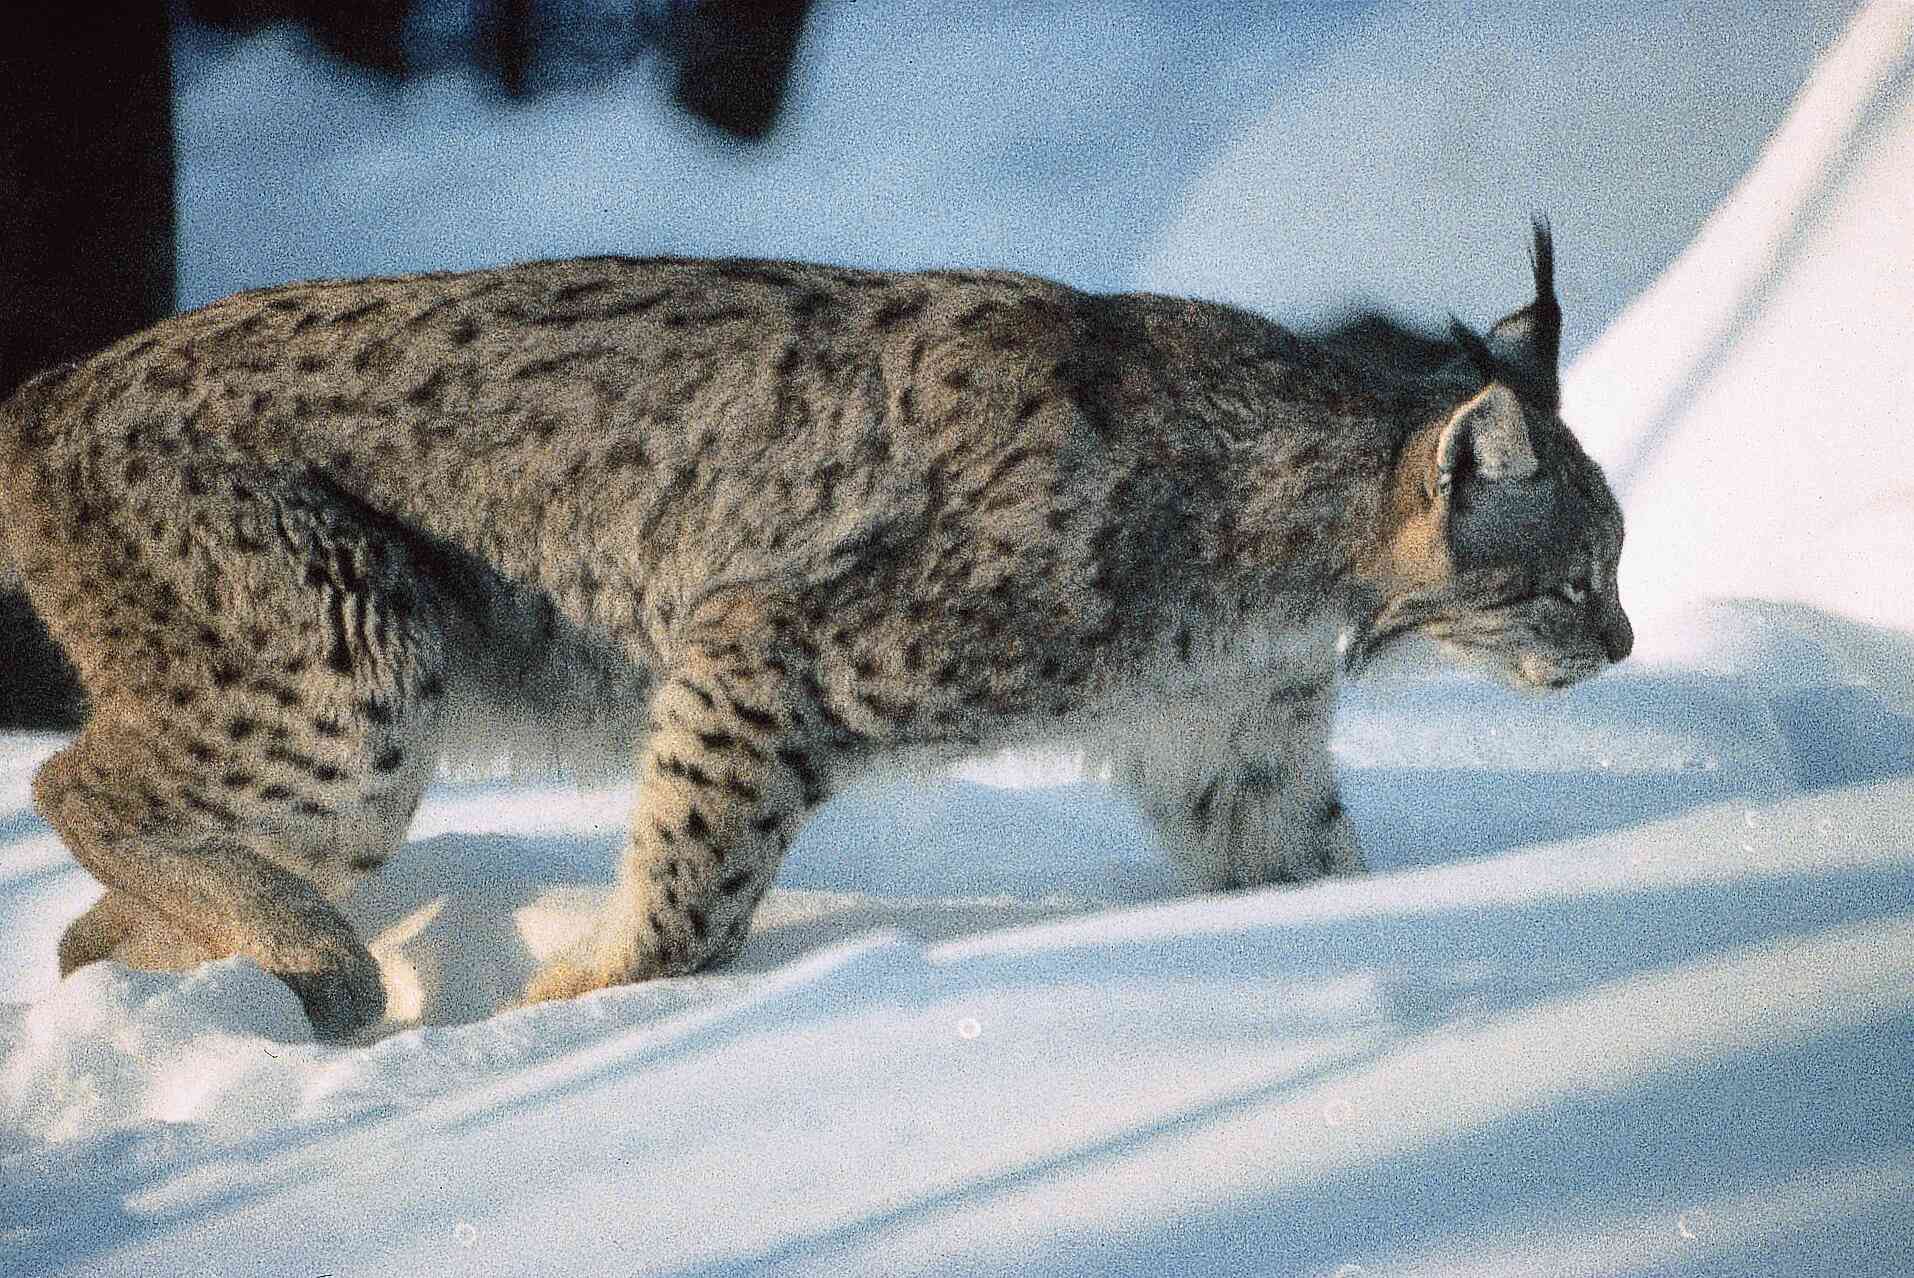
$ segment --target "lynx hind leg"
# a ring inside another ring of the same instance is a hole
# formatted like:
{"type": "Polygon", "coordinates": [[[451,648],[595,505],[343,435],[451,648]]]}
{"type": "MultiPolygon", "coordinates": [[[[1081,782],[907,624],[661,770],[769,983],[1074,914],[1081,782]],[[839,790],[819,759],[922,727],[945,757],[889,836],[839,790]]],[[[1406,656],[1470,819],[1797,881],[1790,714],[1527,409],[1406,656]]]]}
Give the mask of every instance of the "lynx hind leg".
{"type": "Polygon", "coordinates": [[[189,504],[194,536],[175,536],[154,506],[152,544],[121,553],[105,520],[94,523],[66,551],[72,580],[48,614],[49,627],[75,657],[96,707],[80,737],[44,765],[35,779],[36,805],[82,865],[109,889],[108,901],[76,923],[62,947],[62,966],[104,956],[169,967],[200,946],[209,958],[243,953],[285,981],[297,993],[320,1037],[347,1038],[383,1015],[384,995],[377,964],[334,906],[357,876],[380,866],[399,843],[438,753],[447,639],[427,580],[409,561],[408,547],[362,511],[323,489],[206,469],[189,504]],[[91,580],[88,565],[118,557],[140,580],[91,580]]]}
{"type": "Polygon", "coordinates": [[[182,971],[219,956],[202,939],[184,931],[130,893],[112,889],[65,929],[57,950],[61,977],[102,958],[145,970],[182,971]]]}
{"type": "Polygon", "coordinates": [[[157,971],[183,971],[219,956],[204,939],[188,932],[129,893],[114,888],[65,929],[58,947],[59,970],[62,977],[92,962],[107,959],[135,968],[157,971]]]}
{"type": "Polygon", "coordinates": [[[1354,832],[1342,803],[1328,743],[1333,710],[1333,682],[1278,685],[1258,692],[1253,708],[1233,720],[1225,715],[1207,719],[1205,711],[1184,718],[1175,728],[1135,747],[1114,762],[1115,779],[1129,787],[1177,865],[1206,888],[1223,889],[1306,882],[1323,876],[1360,873],[1365,868],[1354,832]]]}
{"type": "Polygon", "coordinates": [[[120,943],[134,930],[142,925],[151,910],[136,898],[110,887],[105,894],[65,929],[58,944],[57,955],[60,975],[64,977],[84,966],[109,957],[120,943]]]}
{"type": "Polygon", "coordinates": [[[597,923],[587,951],[550,962],[526,988],[527,1001],[568,997],[609,985],[686,974],[728,958],[743,944],[753,915],[805,816],[828,796],[836,751],[815,681],[793,678],[803,658],[783,650],[777,629],[751,601],[735,601],[682,646],[678,664],[660,680],[649,707],[647,737],[637,750],[634,810],[613,899],[597,923]]]}
{"type": "Polygon", "coordinates": [[[63,957],[83,958],[82,941],[114,941],[112,957],[147,926],[121,905],[129,896],[203,947],[207,958],[245,953],[286,981],[301,998],[318,1035],[343,1038],[379,1016],[384,1006],[377,965],[312,883],[274,861],[241,831],[238,815],[211,823],[183,817],[164,796],[167,783],[139,785],[142,743],[125,735],[88,730],[79,741],[44,764],[35,781],[36,803],[79,862],[109,888],[112,915],[82,917],[87,929],[63,946],[63,957]]]}

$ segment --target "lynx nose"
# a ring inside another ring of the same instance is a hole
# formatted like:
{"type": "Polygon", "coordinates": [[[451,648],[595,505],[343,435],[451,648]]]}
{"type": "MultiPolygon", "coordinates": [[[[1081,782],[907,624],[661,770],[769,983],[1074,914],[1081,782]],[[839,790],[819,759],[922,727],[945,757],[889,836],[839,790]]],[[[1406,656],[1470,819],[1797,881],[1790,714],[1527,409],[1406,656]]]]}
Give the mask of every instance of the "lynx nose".
{"type": "Polygon", "coordinates": [[[1634,637],[1632,627],[1625,613],[1618,606],[1602,631],[1602,641],[1610,663],[1619,663],[1631,653],[1634,637]]]}

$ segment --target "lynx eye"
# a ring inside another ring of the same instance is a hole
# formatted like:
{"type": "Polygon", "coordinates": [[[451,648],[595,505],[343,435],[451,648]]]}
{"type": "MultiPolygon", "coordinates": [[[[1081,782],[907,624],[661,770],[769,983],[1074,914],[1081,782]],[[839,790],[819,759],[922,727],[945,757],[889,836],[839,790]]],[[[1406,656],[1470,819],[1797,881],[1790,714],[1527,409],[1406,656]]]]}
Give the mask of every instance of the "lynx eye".
{"type": "Polygon", "coordinates": [[[1590,584],[1588,578],[1579,578],[1574,581],[1565,583],[1558,587],[1558,593],[1571,604],[1580,605],[1586,602],[1590,589],[1590,584]]]}

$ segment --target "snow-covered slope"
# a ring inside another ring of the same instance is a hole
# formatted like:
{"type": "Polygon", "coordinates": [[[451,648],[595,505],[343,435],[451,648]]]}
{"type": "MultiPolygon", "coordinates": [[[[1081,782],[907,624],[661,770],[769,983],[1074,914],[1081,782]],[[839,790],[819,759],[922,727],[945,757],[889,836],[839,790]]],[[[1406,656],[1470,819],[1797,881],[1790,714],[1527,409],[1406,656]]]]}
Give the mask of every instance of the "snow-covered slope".
{"type": "MultiPolygon", "coordinates": [[[[1914,1125],[1904,1095],[1914,1011],[1914,783],[1904,781],[1700,807],[1642,826],[1639,795],[1605,785],[1610,768],[1563,769],[1545,789],[1516,772],[1497,809],[1551,801],[1602,832],[1477,861],[1481,808],[1420,819],[1443,864],[1314,889],[1109,909],[1023,930],[989,931],[990,898],[929,903],[932,936],[954,906],[974,911],[952,940],[927,946],[910,936],[927,903],[885,877],[882,835],[833,848],[835,867],[878,871],[860,898],[789,887],[738,971],[515,1011],[460,1028],[403,1032],[366,1049],[312,1046],[289,993],[243,960],[176,978],[93,967],[0,1019],[1,1215],[17,1271],[149,1275],[243,1262],[260,1272],[595,1271],[881,1273],[1897,1273],[1890,1250],[1914,1239],[1914,1125]],[[836,912],[892,929],[829,943],[836,912]],[[777,940],[791,928],[806,935],[795,958],[777,940]]],[[[1426,767],[1365,816],[1386,816],[1475,769],[1426,767]]],[[[1109,869],[1050,826],[1036,861],[1093,878],[1109,869]]],[[[866,815],[907,821],[917,798],[897,792],[866,815]]],[[[1610,766],[1636,767],[1619,726],[1607,739],[1610,766]]],[[[395,870],[403,882],[437,860],[417,846],[395,870]]],[[[494,923],[473,950],[526,943],[494,923]]],[[[494,877],[520,883],[537,871],[496,858],[494,877]]],[[[1381,822],[1380,850],[1400,855],[1403,835],[1381,822]]],[[[464,837],[461,853],[500,856],[486,838],[464,837]]]]}
{"type": "MultiPolygon", "coordinates": [[[[1624,483],[1642,661],[1557,697],[1527,700],[1460,677],[1378,681],[1351,690],[1336,741],[1375,875],[1306,889],[1182,899],[1132,813],[1056,760],[994,759],[927,786],[869,790],[838,799],[803,833],[737,964],[721,972],[501,1011],[534,963],[576,934],[605,890],[627,798],[621,790],[474,782],[435,788],[404,851],[349,906],[384,965],[395,1019],[371,1045],[316,1046],[287,990],[242,959],[168,976],[99,965],[56,983],[53,941],[96,891],[29,809],[28,779],[55,739],[0,741],[0,1274],[666,1273],[1904,1276],[1914,1256],[1914,707],[1905,701],[1907,591],[1880,608],[1854,603],[1904,569],[1902,546],[1831,540],[1815,590],[1761,533],[1762,501],[1888,491],[1906,418],[1890,413],[1913,330],[1904,282],[1877,298],[1861,276],[1892,270],[1892,171],[1905,166],[1907,8],[1883,1],[1859,16],[1743,186],[1673,273],[1592,348],[1571,377],[1571,416],[1624,483]],[[1845,410],[1829,446],[1788,448],[1767,354],[1790,349],[1843,370],[1810,389],[1845,410]],[[1735,416],[1786,463],[1728,467],[1719,434],[1735,416]],[[1728,253],[1735,244],[1803,245],[1770,288],[1728,253]],[[1727,545],[1716,560],[1675,542],[1700,510],[1727,545]],[[1871,301],[1870,319],[1830,335],[1825,317],[1849,296],[1871,301]]],[[[1426,6],[1385,7],[1357,38],[1379,81],[1432,78],[1415,39],[1426,6]]],[[[815,138],[779,180],[786,197],[837,191],[827,149],[815,138]]],[[[1728,61],[1796,57],[1786,30],[1765,54],[1743,14],[1728,61]]],[[[1282,176],[1225,160],[1251,202],[1277,199],[1282,176]]],[[[1022,27],[1030,52],[1001,66],[1031,78],[1046,64],[1040,32],[1022,27]]],[[[1520,269],[1469,265],[1469,298],[1520,269]]],[[[915,253],[902,239],[854,256],[915,253]]]]}
{"type": "Polygon", "coordinates": [[[1624,498],[1631,550],[1623,565],[1624,596],[1651,614],[1699,596],[1754,596],[1806,605],[1914,634],[1914,465],[1907,447],[1914,434],[1914,42],[1914,5],[1880,4],[1867,9],[1832,50],[1753,170],[1709,219],[1697,241],[1576,364],[1565,381],[1565,411],[1624,498]]]}
{"type": "Polygon", "coordinates": [[[1692,239],[1703,217],[1745,172],[1812,65],[1856,6],[1846,0],[1808,0],[1750,8],[1650,0],[1617,9],[1565,0],[1423,0],[1377,6],[1318,62],[1282,82],[1187,194],[1138,273],[1144,288],[1232,300],[1293,322],[1326,320],[1356,302],[1391,307],[1436,326],[1452,311],[1474,322],[1491,322],[1522,298],[1524,230],[1534,210],[1549,211],[1557,228],[1566,353],[1573,357],[1692,239]]]}

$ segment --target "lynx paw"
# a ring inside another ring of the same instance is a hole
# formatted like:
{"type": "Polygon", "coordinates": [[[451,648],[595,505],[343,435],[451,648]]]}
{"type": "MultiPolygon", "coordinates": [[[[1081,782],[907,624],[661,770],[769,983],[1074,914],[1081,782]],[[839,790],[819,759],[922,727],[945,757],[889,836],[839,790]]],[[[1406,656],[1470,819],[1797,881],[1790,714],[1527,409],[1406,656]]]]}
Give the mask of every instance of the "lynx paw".
{"type": "Polygon", "coordinates": [[[539,969],[527,984],[520,1005],[573,998],[606,986],[608,982],[584,963],[572,958],[562,956],[550,960],[539,969]]]}
{"type": "Polygon", "coordinates": [[[387,998],[377,963],[367,953],[334,967],[305,971],[275,971],[275,975],[291,988],[299,999],[318,1040],[336,1042],[348,1040],[383,1017],[387,998]]]}
{"type": "Polygon", "coordinates": [[[1157,825],[1172,859],[1192,881],[1206,890],[1229,890],[1311,882],[1324,877],[1358,874],[1366,868],[1357,838],[1342,804],[1332,792],[1307,800],[1287,791],[1269,769],[1251,766],[1204,785],[1194,796],[1145,794],[1146,811],[1157,825]]]}

